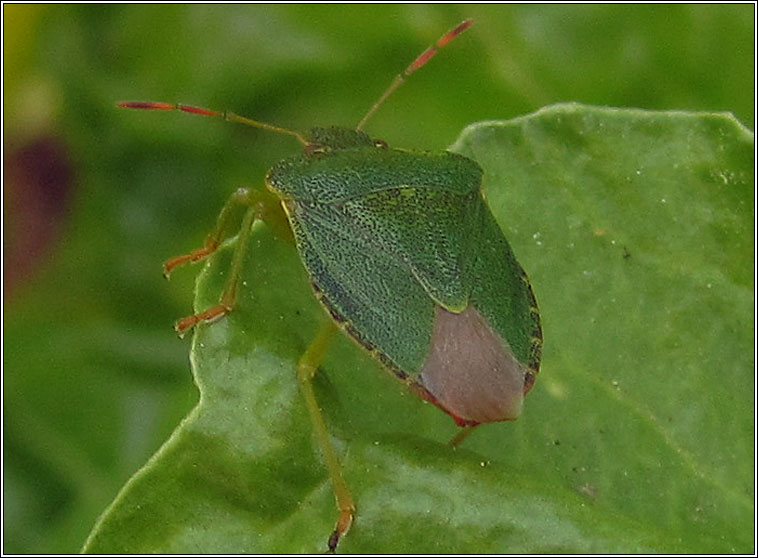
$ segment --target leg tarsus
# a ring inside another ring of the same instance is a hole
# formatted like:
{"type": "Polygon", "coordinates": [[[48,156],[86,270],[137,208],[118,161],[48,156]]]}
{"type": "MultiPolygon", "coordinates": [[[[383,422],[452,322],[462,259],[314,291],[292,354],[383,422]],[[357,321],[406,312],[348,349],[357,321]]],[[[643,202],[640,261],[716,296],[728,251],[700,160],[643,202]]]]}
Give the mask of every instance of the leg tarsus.
{"type": "Polygon", "coordinates": [[[352,508],[344,510],[340,510],[339,516],[334,530],[328,540],[328,553],[334,553],[339,542],[342,536],[347,533],[352,523],[355,510],[353,506],[352,508]]]}
{"type": "Polygon", "coordinates": [[[192,251],[190,253],[170,258],[163,263],[163,274],[166,279],[168,279],[173,269],[186,263],[194,263],[203,259],[204,259],[216,251],[219,245],[219,241],[211,235],[209,234],[203,247],[192,251]]]}
{"type": "Polygon", "coordinates": [[[247,188],[238,188],[226,201],[220,212],[213,230],[206,236],[203,247],[194,250],[187,254],[180,255],[169,259],[163,264],[163,272],[165,277],[168,278],[171,272],[177,267],[186,263],[193,263],[204,259],[216,251],[224,237],[224,234],[234,209],[241,205],[253,205],[250,201],[255,191],[247,188]]]}
{"type": "Polygon", "coordinates": [[[233,308],[223,304],[218,304],[198,314],[184,317],[178,320],[175,324],[174,328],[181,338],[192,328],[199,323],[211,323],[221,318],[229,312],[233,308]]]}

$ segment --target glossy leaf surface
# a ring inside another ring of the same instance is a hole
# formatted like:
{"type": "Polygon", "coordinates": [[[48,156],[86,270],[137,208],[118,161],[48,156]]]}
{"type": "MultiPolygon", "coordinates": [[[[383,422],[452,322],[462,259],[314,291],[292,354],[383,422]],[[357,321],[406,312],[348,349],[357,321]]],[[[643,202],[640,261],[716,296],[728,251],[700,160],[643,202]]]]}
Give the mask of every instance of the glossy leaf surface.
{"type": "MultiPolygon", "coordinates": [[[[415,398],[349,340],[339,339],[316,380],[317,393],[340,451],[358,509],[355,525],[341,544],[339,551],[361,553],[443,552],[448,553],[751,552],[753,516],[753,278],[752,273],[753,137],[728,115],[664,113],[559,105],[513,121],[475,124],[464,132],[452,149],[476,159],[484,169],[487,201],[532,281],[542,313],[546,344],[542,371],[518,421],[481,427],[455,452],[444,444],[456,432],[448,416],[415,398]]],[[[192,348],[193,372],[201,393],[200,403],[156,456],[131,480],[95,528],[85,550],[92,552],[322,552],[336,516],[331,488],[315,446],[295,379],[295,363],[326,316],[313,299],[295,251],[259,225],[254,234],[239,306],[226,320],[198,329],[192,348]]],[[[214,302],[223,283],[230,253],[229,246],[210,261],[198,281],[196,306],[201,310],[214,302]]]]}

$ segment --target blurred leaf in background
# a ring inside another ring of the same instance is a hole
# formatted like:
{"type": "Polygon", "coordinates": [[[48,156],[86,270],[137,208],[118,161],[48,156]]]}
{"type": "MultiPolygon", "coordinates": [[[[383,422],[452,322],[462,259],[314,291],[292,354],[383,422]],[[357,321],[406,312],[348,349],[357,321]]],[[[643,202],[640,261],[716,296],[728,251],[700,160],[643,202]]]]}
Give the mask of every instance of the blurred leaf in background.
{"type": "MultiPolygon", "coordinates": [[[[176,339],[169,326],[192,306],[193,273],[176,273],[169,284],[159,275],[162,260],[200,245],[225,197],[237,186],[260,186],[267,167],[299,148],[291,140],[223,122],[178,114],[137,113],[115,109],[118,99],[175,101],[225,109],[298,130],[324,124],[354,125],[397,72],[441,33],[468,16],[478,24],[400,90],[370,123],[370,133],[403,148],[443,149],[472,121],[510,118],[558,101],[658,109],[730,111],[751,127],[754,119],[754,9],[753,5],[711,6],[432,6],[143,6],[4,6],[4,512],[5,552],[77,552],[98,516],[125,483],[161,445],[198,400],[188,369],[188,344],[176,339]]],[[[525,228],[507,233],[518,254],[528,260],[535,243],[525,228]]],[[[550,412],[523,418],[550,423],[550,412]]],[[[748,271],[740,283],[752,289],[753,278],[748,271]]],[[[545,380],[527,404],[536,406],[545,380]]],[[[752,501],[753,486],[744,489],[752,501]]]]}

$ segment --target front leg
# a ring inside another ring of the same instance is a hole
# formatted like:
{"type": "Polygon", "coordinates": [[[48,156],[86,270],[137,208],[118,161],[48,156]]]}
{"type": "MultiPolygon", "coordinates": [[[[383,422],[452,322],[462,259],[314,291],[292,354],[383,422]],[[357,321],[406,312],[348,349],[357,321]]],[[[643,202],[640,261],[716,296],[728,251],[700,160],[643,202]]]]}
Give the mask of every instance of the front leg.
{"type": "Polygon", "coordinates": [[[219,299],[219,303],[199,313],[181,318],[175,324],[176,331],[182,336],[189,330],[199,323],[210,323],[219,319],[231,311],[236,304],[239,282],[253,224],[258,220],[262,220],[268,224],[277,235],[293,244],[292,235],[287,225],[286,216],[276,197],[265,191],[240,188],[227,200],[220,213],[214,228],[206,237],[203,247],[170,259],[164,263],[164,274],[167,278],[173,269],[185,263],[203,260],[215,252],[223,240],[234,210],[240,205],[248,206],[242,222],[233,254],[231,268],[224,288],[219,299]]]}

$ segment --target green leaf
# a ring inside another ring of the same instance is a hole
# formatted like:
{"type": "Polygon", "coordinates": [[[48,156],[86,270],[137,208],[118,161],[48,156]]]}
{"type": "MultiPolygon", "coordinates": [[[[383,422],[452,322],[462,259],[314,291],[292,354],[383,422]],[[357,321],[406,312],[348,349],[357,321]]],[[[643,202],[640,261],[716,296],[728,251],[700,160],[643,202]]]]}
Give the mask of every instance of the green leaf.
{"type": "MultiPolygon", "coordinates": [[[[728,115],[641,111],[558,105],[512,121],[478,123],[467,128],[452,149],[477,160],[485,170],[484,187],[489,204],[531,278],[543,317],[545,344],[543,368],[519,421],[478,427],[458,451],[445,445],[455,431],[452,421],[436,408],[417,399],[350,341],[339,338],[314,382],[357,505],[356,521],[338,551],[357,553],[625,553],[629,552],[746,553],[753,552],[753,273],[753,136],[728,115]]],[[[323,551],[337,515],[330,484],[315,444],[295,377],[295,364],[326,316],[315,301],[295,251],[260,225],[254,231],[238,307],[224,320],[197,328],[190,355],[201,401],[149,463],[131,479],[94,528],[84,551],[100,553],[258,553],[323,551]]],[[[231,240],[210,260],[197,281],[197,311],[215,303],[229,267],[231,240]]]]}

